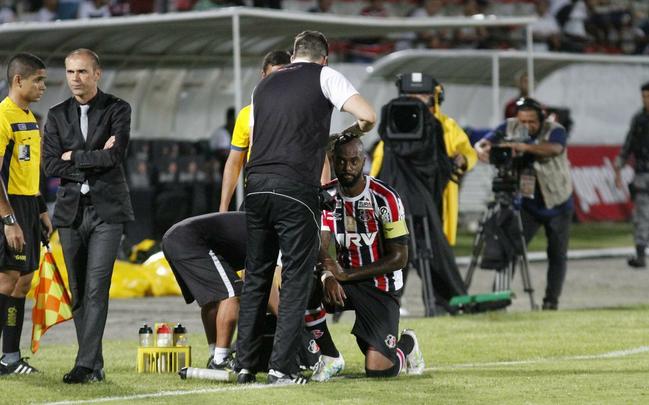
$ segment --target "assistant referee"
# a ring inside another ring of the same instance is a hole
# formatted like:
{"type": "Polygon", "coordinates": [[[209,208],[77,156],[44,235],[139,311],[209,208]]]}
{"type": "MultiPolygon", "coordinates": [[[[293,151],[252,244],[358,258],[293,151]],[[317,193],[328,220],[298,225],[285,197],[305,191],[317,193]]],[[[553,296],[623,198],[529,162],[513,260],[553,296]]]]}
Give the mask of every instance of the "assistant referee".
{"type": "Polygon", "coordinates": [[[318,199],[320,176],[324,161],[333,107],[351,113],[358,121],[347,130],[359,135],[370,130],[377,119],[374,110],[343,75],[327,66],[328,44],[324,35],[314,31],[305,31],[296,36],[291,64],[280,69],[260,82],[253,93],[251,122],[252,132],[251,153],[247,168],[245,200],[248,238],[245,282],[241,296],[237,358],[239,372],[238,383],[248,383],[256,380],[253,366],[258,355],[262,336],[265,307],[270,290],[278,251],[281,250],[283,260],[282,285],[276,334],[269,365],[268,383],[290,383],[293,379],[293,366],[299,337],[319,247],[319,225],[320,211],[318,199]]]}

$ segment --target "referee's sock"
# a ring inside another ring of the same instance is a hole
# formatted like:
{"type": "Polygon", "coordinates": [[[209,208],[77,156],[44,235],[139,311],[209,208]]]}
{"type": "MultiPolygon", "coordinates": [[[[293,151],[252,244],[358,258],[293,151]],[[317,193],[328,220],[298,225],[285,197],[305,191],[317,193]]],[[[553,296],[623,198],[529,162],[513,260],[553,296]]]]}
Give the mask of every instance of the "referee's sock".
{"type": "Polygon", "coordinates": [[[25,297],[19,298],[9,297],[7,301],[5,314],[6,318],[6,321],[3,328],[3,349],[4,357],[3,361],[7,364],[11,364],[20,360],[20,340],[23,327],[25,303],[26,299],[25,297]]]}
{"type": "Polygon", "coordinates": [[[6,309],[7,301],[8,301],[10,297],[6,295],[2,294],[0,294],[0,338],[2,334],[2,331],[4,328],[6,317],[6,309]]]}

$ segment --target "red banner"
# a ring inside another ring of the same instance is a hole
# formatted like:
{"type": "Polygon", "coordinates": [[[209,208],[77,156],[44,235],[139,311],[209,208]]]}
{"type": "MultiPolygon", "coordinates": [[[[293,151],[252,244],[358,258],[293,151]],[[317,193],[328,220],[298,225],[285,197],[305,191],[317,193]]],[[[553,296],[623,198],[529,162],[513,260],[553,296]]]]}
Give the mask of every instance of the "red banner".
{"type": "Polygon", "coordinates": [[[615,176],[613,166],[614,161],[620,150],[620,146],[596,145],[585,146],[569,145],[568,150],[568,157],[571,163],[571,173],[574,187],[575,209],[579,221],[587,222],[596,221],[626,221],[631,217],[632,206],[627,185],[633,178],[633,169],[628,165],[623,168],[622,172],[623,188],[619,190],[615,185],[615,176]]]}

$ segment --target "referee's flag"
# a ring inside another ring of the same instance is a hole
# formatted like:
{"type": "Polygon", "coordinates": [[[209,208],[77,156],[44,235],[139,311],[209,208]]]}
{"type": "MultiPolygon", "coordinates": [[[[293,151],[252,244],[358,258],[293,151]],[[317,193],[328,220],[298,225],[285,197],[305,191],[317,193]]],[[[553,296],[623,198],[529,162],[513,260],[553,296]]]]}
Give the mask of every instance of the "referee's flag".
{"type": "Polygon", "coordinates": [[[32,314],[32,321],[33,322],[31,351],[34,353],[39,349],[40,339],[50,327],[72,318],[71,302],[70,297],[55,262],[54,257],[49,248],[43,256],[38,275],[39,279],[34,292],[34,297],[35,301],[32,314]]]}

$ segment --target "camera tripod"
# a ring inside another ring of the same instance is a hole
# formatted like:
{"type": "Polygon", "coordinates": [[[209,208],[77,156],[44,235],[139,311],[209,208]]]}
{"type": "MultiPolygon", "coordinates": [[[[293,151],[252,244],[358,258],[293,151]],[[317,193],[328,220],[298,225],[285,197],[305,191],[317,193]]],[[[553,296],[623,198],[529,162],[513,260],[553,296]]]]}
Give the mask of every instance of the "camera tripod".
{"type": "Polygon", "coordinates": [[[422,284],[423,300],[425,316],[430,317],[437,315],[435,307],[435,298],[432,279],[430,272],[431,261],[433,258],[433,252],[429,225],[427,216],[417,217],[417,221],[421,221],[422,227],[423,235],[417,235],[417,228],[415,228],[415,222],[412,216],[407,215],[406,219],[408,226],[412,233],[410,240],[411,255],[409,267],[418,269],[422,284]],[[423,238],[417,238],[417,236],[423,236],[423,238]]]}
{"type": "Polygon", "coordinates": [[[506,210],[512,210],[516,227],[514,239],[520,241],[522,247],[520,251],[514,248],[515,253],[511,261],[504,268],[496,270],[496,274],[494,282],[494,291],[506,291],[511,290],[511,281],[513,278],[517,264],[520,264],[522,281],[524,290],[529,296],[531,309],[536,311],[538,308],[534,298],[534,290],[532,286],[529,270],[529,263],[527,255],[527,248],[524,236],[521,216],[519,208],[515,207],[512,196],[504,192],[498,192],[496,196],[495,200],[489,203],[486,211],[479,223],[478,230],[474,239],[473,244],[472,255],[465,279],[465,286],[468,290],[471,284],[474,272],[480,257],[482,256],[485,243],[485,236],[486,226],[492,218],[500,212],[506,210]]]}

